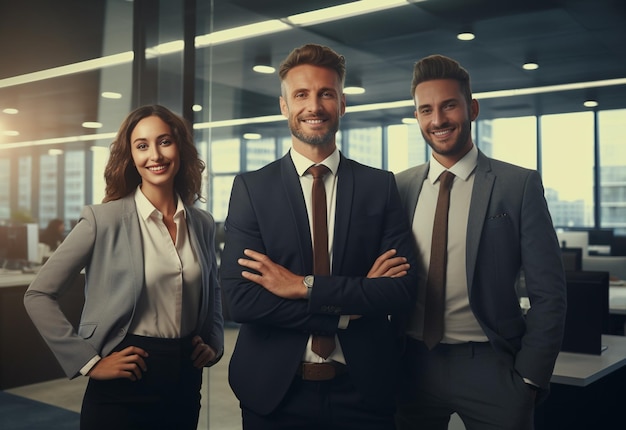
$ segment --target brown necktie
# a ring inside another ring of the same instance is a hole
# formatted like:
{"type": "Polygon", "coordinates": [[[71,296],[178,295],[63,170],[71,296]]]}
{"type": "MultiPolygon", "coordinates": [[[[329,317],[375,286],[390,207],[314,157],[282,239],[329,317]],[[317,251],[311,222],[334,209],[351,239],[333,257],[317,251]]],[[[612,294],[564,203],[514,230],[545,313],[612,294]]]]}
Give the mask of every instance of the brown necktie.
{"type": "Polygon", "coordinates": [[[444,324],[446,269],[447,258],[448,212],[451,186],[455,175],[448,171],[444,171],[439,178],[440,185],[433,226],[430,261],[427,280],[423,340],[427,347],[431,349],[440,342],[443,336],[444,324]]]}
{"type": "MultiPolygon", "coordinates": [[[[330,171],[327,167],[323,165],[310,166],[307,171],[313,175],[312,199],[313,221],[313,237],[314,259],[314,275],[330,275],[330,262],[328,250],[328,236],[326,195],[323,177],[330,171]]],[[[332,353],[335,348],[335,340],[334,336],[327,336],[313,335],[312,342],[312,351],[325,359],[332,353]]]]}

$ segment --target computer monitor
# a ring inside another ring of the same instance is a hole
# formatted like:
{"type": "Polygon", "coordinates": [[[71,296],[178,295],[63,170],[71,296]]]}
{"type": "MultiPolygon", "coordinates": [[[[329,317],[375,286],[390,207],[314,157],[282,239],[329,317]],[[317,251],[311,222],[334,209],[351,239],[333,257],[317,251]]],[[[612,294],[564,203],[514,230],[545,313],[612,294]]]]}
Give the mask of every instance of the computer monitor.
{"type": "Polygon", "coordinates": [[[570,271],[566,273],[567,291],[567,309],[564,334],[561,351],[600,355],[603,349],[601,339],[602,333],[608,333],[610,325],[609,304],[609,272],[597,271],[570,271]]]}
{"type": "Polygon", "coordinates": [[[38,261],[38,251],[39,229],[37,224],[20,224],[22,225],[1,226],[0,239],[2,239],[2,250],[0,253],[4,254],[3,258],[10,262],[17,262],[26,263],[38,261]]]}
{"type": "Polygon", "coordinates": [[[582,270],[582,248],[561,248],[562,259],[564,268],[564,270],[569,271],[578,271],[582,270]]]}
{"type": "Polygon", "coordinates": [[[614,230],[611,228],[601,228],[599,229],[590,229],[588,232],[588,241],[589,245],[595,245],[610,246],[612,243],[614,235],[614,230]]]}
{"type": "Polygon", "coordinates": [[[562,248],[581,248],[583,255],[588,255],[589,237],[587,231],[577,231],[561,230],[557,230],[557,235],[559,243],[562,248]]]}
{"type": "Polygon", "coordinates": [[[615,235],[612,240],[611,247],[611,255],[614,256],[626,256],[626,236],[619,236],[615,235]]]}

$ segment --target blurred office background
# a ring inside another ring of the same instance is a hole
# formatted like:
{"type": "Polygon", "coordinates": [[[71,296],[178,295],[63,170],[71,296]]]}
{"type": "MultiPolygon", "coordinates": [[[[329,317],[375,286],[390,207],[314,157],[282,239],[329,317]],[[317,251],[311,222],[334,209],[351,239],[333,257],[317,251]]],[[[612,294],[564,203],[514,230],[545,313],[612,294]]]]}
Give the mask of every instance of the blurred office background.
{"type": "Polygon", "coordinates": [[[541,171],[552,216],[557,227],[613,229],[616,234],[626,235],[626,4],[620,0],[530,0],[522,2],[491,0],[389,0],[383,1],[291,0],[73,0],[12,2],[0,1],[0,220],[31,220],[44,228],[51,219],[62,218],[69,231],[83,205],[100,202],[104,194],[103,171],[112,138],[125,115],[137,105],[162,103],[193,122],[197,146],[207,163],[205,207],[220,221],[225,219],[232,180],[236,173],[261,167],[284,154],[290,145],[289,130],[278,108],[279,80],[275,70],[254,71],[255,64],[276,68],[291,49],[309,41],[328,45],[347,57],[347,86],[362,88],[347,95],[348,112],[342,121],[339,142],[343,153],[366,164],[397,172],[427,159],[428,152],[415,121],[410,91],[412,65],[421,57],[438,52],[457,59],[471,72],[474,95],[481,102],[481,113],[472,127],[478,147],[490,156],[541,171]]]}
{"type": "MultiPolygon", "coordinates": [[[[197,146],[208,166],[205,179],[206,202],[198,202],[221,222],[225,219],[233,177],[240,172],[256,169],[284,155],[290,145],[289,131],[278,105],[279,81],[275,68],[294,47],[310,42],[328,45],[347,57],[347,113],[342,120],[338,144],[344,154],[365,164],[397,172],[428,159],[428,151],[414,118],[410,87],[412,64],[422,56],[438,53],[454,57],[471,72],[474,95],[481,104],[480,116],[473,125],[474,141],[487,155],[542,172],[547,201],[564,246],[575,246],[610,255],[613,238],[626,236],[626,3],[622,0],[376,0],[370,1],[306,0],[40,0],[18,1],[0,0],[0,225],[29,223],[43,230],[51,219],[61,218],[69,231],[84,205],[101,202],[104,194],[103,172],[110,143],[127,112],[140,105],[159,102],[192,122],[197,146]],[[579,242],[578,230],[594,230],[579,242]]],[[[237,428],[238,407],[225,385],[226,360],[218,368],[219,391],[203,404],[204,410],[225,410],[219,400],[229,401],[228,415],[237,428]]],[[[59,398],[57,385],[49,397],[59,398]]],[[[0,236],[4,248],[9,240],[0,236]]]]}

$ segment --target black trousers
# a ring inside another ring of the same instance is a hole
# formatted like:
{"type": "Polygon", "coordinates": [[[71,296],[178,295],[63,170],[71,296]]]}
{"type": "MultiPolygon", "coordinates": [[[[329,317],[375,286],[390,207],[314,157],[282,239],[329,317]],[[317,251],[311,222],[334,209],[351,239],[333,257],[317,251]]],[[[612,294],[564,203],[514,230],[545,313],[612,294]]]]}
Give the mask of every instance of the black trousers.
{"type": "Polygon", "coordinates": [[[103,380],[89,380],[83,400],[81,415],[81,430],[98,430],[125,429],[132,430],[155,429],[196,429],[200,410],[200,391],[202,380],[202,370],[195,368],[190,357],[192,352],[191,337],[179,339],[165,339],[128,335],[116,349],[117,352],[128,346],[137,346],[147,351],[149,355],[146,359],[147,370],[140,380],[134,381],[127,379],[103,380]]]}
{"type": "Polygon", "coordinates": [[[284,399],[276,410],[268,415],[259,415],[242,405],[243,429],[250,430],[393,430],[395,427],[392,413],[375,410],[365,405],[352,382],[349,374],[344,374],[332,380],[319,382],[302,380],[302,376],[295,376],[291,386],[284,399]]]}

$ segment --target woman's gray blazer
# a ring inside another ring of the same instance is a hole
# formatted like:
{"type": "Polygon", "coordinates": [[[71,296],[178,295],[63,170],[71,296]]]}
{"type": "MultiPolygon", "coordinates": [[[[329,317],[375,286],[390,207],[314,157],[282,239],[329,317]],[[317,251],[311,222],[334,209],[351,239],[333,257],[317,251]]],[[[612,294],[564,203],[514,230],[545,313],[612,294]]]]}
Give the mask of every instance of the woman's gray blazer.
{"type": "MultiPolygon", "coordinates": [[[[83,209],[78,223],[42,268],[25,293],[24,302],[28,314],[56,357],[69,379],[78,376],[81,368],[95,355],[106,356],[123,340],[132,321],[138,300],[144,287],[144,262],[140,227],[133,193],[121,199],[102,204],[87,206],[83,209]],[[73,284],[72,280],[85,268],[85,303],[77,332],[61,311],[57,300],[73,284]]],[[[202,291],[198,325],[195,332],[218,353],[217,357],[210,365],[216,363],[223,355],[223,322],[220,287],[218,283],[216,258],[214,248],[215,222],[210,214],[192,206],[185,206],[191,243],[201,265],[202,281],[202,291]]]]}

